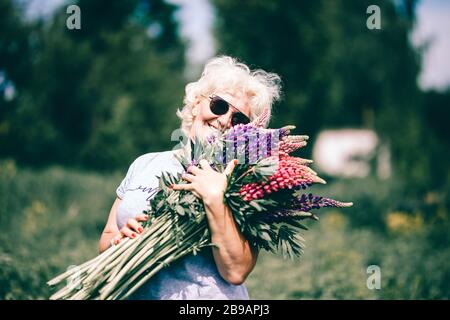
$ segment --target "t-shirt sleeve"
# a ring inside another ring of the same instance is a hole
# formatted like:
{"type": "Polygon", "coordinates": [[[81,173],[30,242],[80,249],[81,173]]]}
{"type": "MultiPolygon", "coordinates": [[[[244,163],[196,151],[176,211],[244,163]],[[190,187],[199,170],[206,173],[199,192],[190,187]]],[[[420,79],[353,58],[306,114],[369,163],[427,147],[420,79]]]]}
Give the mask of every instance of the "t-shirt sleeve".
{"type": "Polygon", "coordinates": [[[155,159],[158,154],[157,151],[153,153],[148,153],[140,156],[133,161],[129,168],[126,175],[116,190],[116,195],[122,200],[131,182],[135,176],[139,174],[139,172],[143,170],[145,166],[155,159]]]}
{"type": "Polygon", "coordinates": [[[122,200],[124,196],[128,186],[131,180],[135,174],[136,169],[138,160],[140,158],[136,158],[132,163],[128,169],[128,170],[125,177],[124,178],[121,182],[116,190],[116,195],[122,200]]]}

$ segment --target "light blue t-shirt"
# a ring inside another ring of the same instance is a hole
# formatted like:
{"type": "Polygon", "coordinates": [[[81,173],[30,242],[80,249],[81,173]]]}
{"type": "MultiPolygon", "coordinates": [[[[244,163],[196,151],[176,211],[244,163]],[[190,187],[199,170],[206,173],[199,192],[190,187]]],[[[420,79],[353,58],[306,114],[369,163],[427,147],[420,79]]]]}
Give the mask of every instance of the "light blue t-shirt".
{"type": "MultiPolygon", "coordinates": [[[[233,285],[227,282],[220,276],[212,254],[211,248],[206,247],[199,254],[187,256],[166,267],[160,271],[133,294],[129,299],[160,299],[164,300],[195,299],[250,299],[245,285],[233,285]]],[[[158,177],[164,171],[173,173],[182,172],[183,168],[174,155],[175,150],[161,152],[147,153],[137,158],[131,165],[125,177],[115,192],[122,201],[117,209],[117,224],[119,229],[123,227],[129,218],[133,218],[144,210],[148,208],[148,203],[158,191],[158,177]]]]}

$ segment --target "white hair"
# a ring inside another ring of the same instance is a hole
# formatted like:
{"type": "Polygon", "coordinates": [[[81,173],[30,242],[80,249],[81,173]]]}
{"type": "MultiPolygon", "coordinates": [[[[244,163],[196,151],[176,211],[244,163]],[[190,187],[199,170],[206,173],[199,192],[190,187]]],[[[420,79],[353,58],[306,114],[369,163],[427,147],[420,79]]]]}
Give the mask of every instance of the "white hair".
{"type": "Polygon", "coordinates": [[[188,135],[192,126],[194,117],[192,113],[192,109],[197,99],[203,95],[208,96],[218,90],[229,92],[247,97],[250,104],[250,119],[254,121],[267,107],[269,117],[266,123],[267,124],[270,118],[271,110],[273,103],[280,98],[281,80],[277,74],[267,72],[261,69],[251,70],[248,66],[234,58],[227,56],[221,56],[210,59],[206,64],[199,80],[186,85],[185,90],[184,105],[181,111],[177,109],[177,115],[181,120],[181,128],[184,133],[188,135]]]}

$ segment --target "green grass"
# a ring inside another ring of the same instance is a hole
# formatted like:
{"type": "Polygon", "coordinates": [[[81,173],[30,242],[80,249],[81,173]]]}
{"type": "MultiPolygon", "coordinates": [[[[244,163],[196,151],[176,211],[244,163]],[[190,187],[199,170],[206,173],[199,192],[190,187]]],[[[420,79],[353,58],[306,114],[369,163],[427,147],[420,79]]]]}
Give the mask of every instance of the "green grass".
{"type": "Polygon", "coordinates": [[[422,231],[414,234],[388,235],[366,228],[352,229],[343,214],[336,212],[328,212],[323,214],[320,222],[310,225],[310,230],[304,234],[307,244],[304,256],[295,260],[284,260],[275,255],[264,253],[260,256],[257,265],[246,282],[252,299],[448,299],[450,295],[449,287],[450,273],[448,262],[450,258],[450,249],[437,250],[428,244],[426,232],[422,231]],[[366,283],[367,279],[371,274],[366,271],[369,265],[379,265],[381,272],[381,290],[368,290],[366,283]]]}
{"type": "Polygon", "coordinates": [[[0,299],[47,299],[51,293],[45,282],[67,268],[67,266],[80,263],[96,255],[98,239],[106,221],[110,208],[115,197],[115,187],[120,181],[120,176],[107,177],[91,173],[81,173],[59,168],[52,168],[41,171],[22,169],[18,170],[11,161],[0,165],[0,222],[3,230],[0,234],[0,299]]]}
{"type": "MultiPolygon", "coordinates": [[[[350,210],[320,210],[321,221],[308,223],[310,230],[303,232],[307,245],[303,258],[291,261],[266,253],[261,253],[256,267],[246,282],[251,299],[450,299],[450,273],[449,269],[450,251],[447,245],[437,246],[433,229],[425,225],[402,230],[386,230],[379,227],[387,212],[381,210],[388,199],[388,192],[378,192],[376,183],[361,180],[357,183],[334,183],[315,189],[322,194],[332,195],[345,201],[355,201],[355,207],[350,210]],[[366,287],[367,265],[380,265],[382,289],[370,290],[366,287]],[[370,215],[375,215],[376,227],[370,226],[370,215]],[[365,205],[358,207],[358,200],[365,205]]],[[[0,299],[47,299],[51,292],[45,282],[70,266],[96,256],[98,239],[106,221],[110,207],[115,197],[115,189],[122,177],[118,174],[107,176],[91,173],[86,173],[55,167],[40,171],[16,168],[13,162],[3,161],[0,165],[0,223],[2,231],[0,235],[0,299]]]]}

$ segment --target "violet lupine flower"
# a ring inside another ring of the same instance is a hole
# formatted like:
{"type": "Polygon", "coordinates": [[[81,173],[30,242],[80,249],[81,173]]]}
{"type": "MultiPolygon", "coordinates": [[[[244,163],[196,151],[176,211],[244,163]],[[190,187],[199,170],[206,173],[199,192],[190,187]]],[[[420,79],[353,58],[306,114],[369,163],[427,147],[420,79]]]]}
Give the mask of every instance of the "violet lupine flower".
{"type": "MultiPolygon", "coordinates": [[[[237,158],[240,156],[245,156],[247,148],[251,149],[252,147],[251,143],[246,143],[247,140],[251,140],[250,137],[255,136],[259,129],[250,123],[245,125],[239,124],[233,127],[226,132],[219,140],[224,141],[223,145],[219,145],[220,149],[216,151],[215,160],[219,163],[226,164],[232,158],[237,158]]],[[[211,137],[207,140],[212,144],[216,143],[217,139],[211,137]]]]}
{"type": "Polygon", "coordinates": [[[297,217],[302,218],[311,218],[317,220],[319,219],[315,214],[310,212],[310,210],[315,209],[319,209],[325,207],[336,207],[340,208],[352,206],[353,202],[342,202],[334,200],[335,199],[326,198],[308,193],[310,194],[303,194],[299,196],[295,199],[290,207],[285,208],[272,212],[268,213],[265,218],[267,222],[280,222],[286,219],[289,219],[297,217]]]}
{"type": "Polygon", "coordinates": [[[311,218],[317,220],[318,220],[318,217],[312,213],[306,212],[297,211],[290,209],[278,209],[280,210],[270,212],[264,216],[265,221],[269,222],[267,223],[272,223],[281,222],[284,220],[288,220],[293,218],[294,217],[298,217],[311,218]]]}
{"type": "Polygon", "coordinates": [[[299,210],[302,211],[307,212],[313,209],[319,209],[325,207],[335,207],[339,208],[348,207],[352,205],[352,203],[348,203],[337,201],[333,199],[327,198],[309,193],[310,194],[303,194],[295,198],[294,199],[291,205],[291,209],[299,210]]]}
{"type": "Polygon", "coordinates": [[[248,124],[240,124],[236,125],[231,128],[224,134],[223,139],[226,141],[233,141],[236,139],[240,141],[241,141],[245,134],[246,135],[250,136],[254,135],[261,130],[266,130],[264,129],[260,129],[254,126],[254,125],[250,123],[248,124]]]}
{"type": "MultiPolygon", "coordinates": [[[[286,158],[292,152],[306,145],[307,136],[295,135],[290,135],[291,130],[296,127],[290,125],[277,129],[267,129],[258,127],[253,123],[247,124],[238,124],[227,131],[220,137],[210,136],[207,141],[211,144],[216,144],[219,139],[224,143],[218,146],[215,153],[215,161],[225,165],[233,158],[238,159],[239,162],[247,164],[253,164],[262,159],[273,156],[277,156],[281,158],[286,158]]],[[[313,162],[309,160],[302,159],[302,164],[313,162]]]]}
{"type": "MultiPolygon", "coordinates": [[[[291,131],[291,130],[295,129],[295,126],[291,125],[288,125],[283,127],[279,129],[278,128],[280,135],[280,139],[283,139],[284,137],[288,137],[291,131]]],[[[308,137],[306,136],[301,136],[304,137],[308,137]]],[[[295,137],[294,135],[293,137],[295,137]]]]}
{"type": "Polygon", "coordinates": [[[211,144],[215,143],[217,139],[215,135],[210,135],[207,137],[207,141],[210,145],[211,144]]]}
{"type": "Polygon", "coordinates": [[[226,157],[233,157],[239,159],[247,164],[250,163],[254,163],[258,160],[275,155],[278,155],[278,151],[281,140],[288,135],[292,126],[288,126],[278,129],[271,129],[257,128],[254,124],[250,123],[248,124],[239,124],[233,127],[223,135],[223,139],[225,146],[217,160],[225,164],[230,160],[226,157]]]}
{"type": "Polygon", "coordinates": [[[244,201],[250,201],[254,199],[261,199],[267,194],[283,189],[304,188],[314,183],[327,183],[317,175],[315,171],[303,164],[303,159],[287,156],[282,158],[281,157],[278,164],[278,168],[273,175],[269,177],[267,182],[263,181],[258,183],[252,183],[242,186],[239,192],[244,201]]]}

